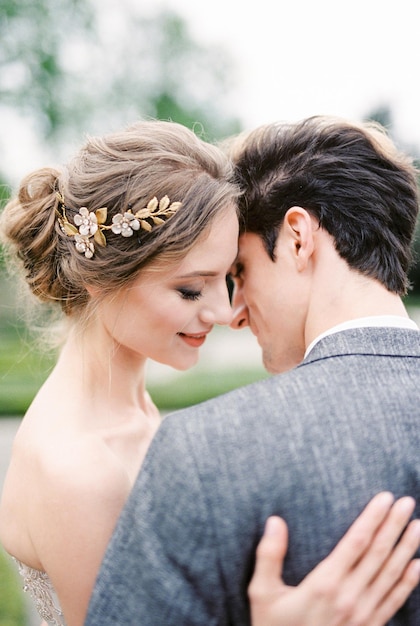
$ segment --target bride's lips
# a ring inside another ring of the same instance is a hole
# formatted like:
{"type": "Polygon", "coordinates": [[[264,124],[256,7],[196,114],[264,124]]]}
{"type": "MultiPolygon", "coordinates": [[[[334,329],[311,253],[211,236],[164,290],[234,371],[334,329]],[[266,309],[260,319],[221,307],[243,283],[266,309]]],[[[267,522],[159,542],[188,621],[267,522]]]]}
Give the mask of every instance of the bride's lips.
{"type": "Polygon", "coordinates": [[[181,332],[177,335],[186,343],[192,347],[198,348],[198,347],[202,346],[206,339],[208,332],[204,333],[187,334],[181,332]]]}

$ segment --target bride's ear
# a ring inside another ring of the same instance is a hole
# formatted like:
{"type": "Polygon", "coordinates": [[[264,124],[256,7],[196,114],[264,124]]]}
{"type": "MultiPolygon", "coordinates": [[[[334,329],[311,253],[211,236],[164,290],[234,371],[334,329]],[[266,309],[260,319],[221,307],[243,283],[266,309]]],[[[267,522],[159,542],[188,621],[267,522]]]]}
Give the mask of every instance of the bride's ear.
{"type": "Polygon", "coordinates": [[[89,295],[92,299],[97,297],[100,293],[100,288],[92,286],[93,285],[84,284],[84,286],[89,295]]]}
{"type": "Polygon", "coordinates": [[[314,219],[307,210],[298,206],[294,206],[289,209],[285,216],[283,225],[290,244],[289,248],[294,257],[298,271],[302,271],[306,268],[311,257],[314,251],[314,219]]]}

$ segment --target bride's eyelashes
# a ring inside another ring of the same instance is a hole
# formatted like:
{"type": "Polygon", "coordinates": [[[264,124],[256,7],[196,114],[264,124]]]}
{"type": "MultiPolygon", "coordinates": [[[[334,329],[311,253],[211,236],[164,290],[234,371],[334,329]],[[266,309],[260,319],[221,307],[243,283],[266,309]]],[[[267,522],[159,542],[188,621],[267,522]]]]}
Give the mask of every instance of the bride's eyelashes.
{"type": "Polygon", "coordinates": [[[194,290],[189,288],[183,287],[177,289],[183,299],[187,300],[196,301],[202,296],[202,292],[198,290],[194,290]]]}

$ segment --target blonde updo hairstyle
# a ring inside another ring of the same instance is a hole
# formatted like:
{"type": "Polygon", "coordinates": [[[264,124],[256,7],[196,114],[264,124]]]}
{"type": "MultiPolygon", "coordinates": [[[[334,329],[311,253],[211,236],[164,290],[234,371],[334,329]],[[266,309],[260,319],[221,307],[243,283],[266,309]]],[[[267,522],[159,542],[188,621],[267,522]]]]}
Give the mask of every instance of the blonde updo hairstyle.
{"type": "Polygon", "coordinates": [[[222,215],[228,206],[236,206],[238,187],[233,183],[231,163],[218,148],[201,140],[191,131],[178,123],[158,121],[141,121],[121,131],[104,136],[89,138],[79,153],[63,170],[44,168],[31,173],[22,181],[16,197],[7,204],[1,216],[0,229],[6,251],[18,261],[30,290],[42,302],[58,304],[67,317],[80,319],[87,311],[90,298],[86,285],[95,288],[105,296],[131,283],[142,269],[156,260],[160,265],[180,261],[197,242],[206,235],[215,218],[222,215]],[[171,202],[182,202],[176,214],[150,232],[138,231],[128,238],[106,231],[106,247],[95,245],[95,254],[90,260],[76,250],[74,239],[63,234],[57,218],[57,191],[64,197],[67,216],[72,224],[74,215],[84,206],[93,211],[106,206],[108,211],[107,224],[111,223],[113,215],[132,209],[133,213],[142,208],[155,196],[159,200],[167,194],[171,202]]]}

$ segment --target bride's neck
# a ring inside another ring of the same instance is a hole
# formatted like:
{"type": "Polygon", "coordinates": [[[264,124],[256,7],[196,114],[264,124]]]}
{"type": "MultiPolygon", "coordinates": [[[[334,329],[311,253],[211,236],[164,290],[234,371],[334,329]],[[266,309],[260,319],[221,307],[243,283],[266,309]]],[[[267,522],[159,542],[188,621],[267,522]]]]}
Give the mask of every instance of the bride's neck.
{"type": "Polygon", "coordinates": [[[109,413],[126,414],[140,412],[148,413],[155,410],[146,391],[145,373],[147,359],[122,346],[117,345],[113,339],[100,328],[87,328],[82,330],[77,327],[73,327],[62,349],[53,373],[56,382],[61,388],[64,383],[70,395],[77,394],[81,397],[85,397],[98,408],[104,405],[109,413]]]}

